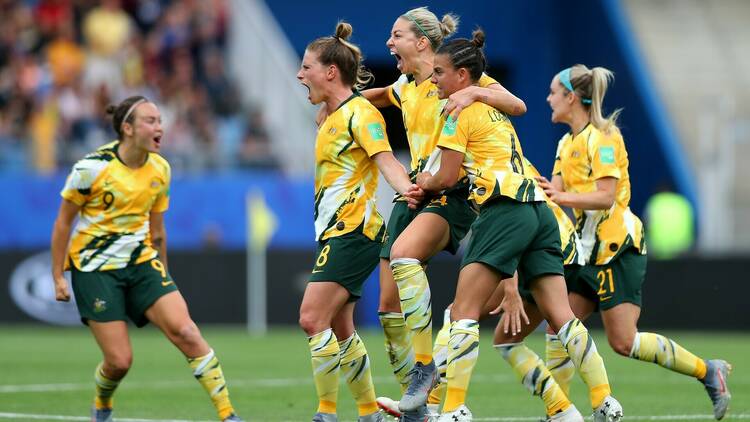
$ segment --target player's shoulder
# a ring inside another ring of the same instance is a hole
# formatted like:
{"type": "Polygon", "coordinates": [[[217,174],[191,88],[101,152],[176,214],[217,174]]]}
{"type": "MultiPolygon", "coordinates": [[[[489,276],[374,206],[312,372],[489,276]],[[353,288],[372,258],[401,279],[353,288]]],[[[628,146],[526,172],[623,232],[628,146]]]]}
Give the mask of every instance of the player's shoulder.
{"type": "Polygon", "coordinates": [[[112,161],[117,159],[116,152],[117,145],[119,141],[114,141],[104,145],[89,153],[75,163],[73,167],[74,172],[91,172],[98,173],[108,166],[112,161]]]}
{"type": "Polygon", "coordinates": [[[171,170],[168,161],[164,157],[157,153],[149,153],[149,163],[156,168],[158,172],[165,175],[169,175],[171,170]]]}

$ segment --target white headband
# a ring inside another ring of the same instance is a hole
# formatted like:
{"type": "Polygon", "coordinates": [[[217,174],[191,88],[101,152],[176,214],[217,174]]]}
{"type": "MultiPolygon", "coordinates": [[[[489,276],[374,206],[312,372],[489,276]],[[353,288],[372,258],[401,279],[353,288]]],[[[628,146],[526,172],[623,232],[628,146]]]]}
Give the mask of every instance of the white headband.
{"type": "Polygon", "coordinates": [[[133,103],[124,116],[123,121],[122,119],[121,126],[125,123],[130,115],[137,106],[142,103],[147,102],[146,98],[138,100],[137,101],[133,103]]]}

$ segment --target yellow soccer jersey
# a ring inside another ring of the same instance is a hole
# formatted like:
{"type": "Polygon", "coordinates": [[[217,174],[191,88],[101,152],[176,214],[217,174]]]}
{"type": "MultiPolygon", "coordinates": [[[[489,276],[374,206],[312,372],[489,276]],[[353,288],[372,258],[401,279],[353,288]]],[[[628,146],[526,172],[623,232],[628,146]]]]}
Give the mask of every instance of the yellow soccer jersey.
{"type": "Polygon", "coordinates": [[[614,129],[610,134],[606,134],[590,124],[576,136],[568,133],[559,141],[553,173],[562,177],[565,191],[577,193],[596,192],[596,180],[606,177],[617,178],[615,202],[610,210],[587,210],[575,209],[576,224],[582,245],[581,253],[589,264],[602,265],[606,264],[621,251],[631,245],[635,246],[643,255],[646,251],[642,221],[629,209],[630,187],[628,168],[629,161],[621,133],[614,129]]]}
{"type": "Polygon", "coordinates": [[[456,120],[450,119],[444,124],[437,146],[464,153],[463,167],[469,177],[471,185],[469,199],[480,205],[493,198],[504,196],[522,202],[533,202],[544,201],[546,197],[533,179],[524,175],[524,160],[521,145],[514,129],[508,117],[491,106],[477,102],[462,110],[456,120]]]}
{"type": "Polygon", "coordinates": [[[149,220],[150,212],[163,212],[167,210],[169,201],[170,167],[166,160],[158,154],[149,154],[146,164],[136,169],[128,168],[117,156],[118,140],[105,145],[77,162],[68,177],[61,193],[63,198],[82,207],[69,247],[69,257],[77,269],[85,272],[118,269],[144,262],[157,256],[157,251],[151,246],[149,220]]]}
{"type": "MultiPolygon", "coordinates": [[[[389,98],[393,104],[401,109],[411,155],[411,169],[410,176],[415,177],[418,172],[429,171],[434,174],[438,171],[440,162],[440,150],[436,147],[446,116],[441,114],[448,99],[440,100],[438,96],[437,86],[428,79],[417,85],[415,80],[409,75],[403,75],[387,89],[389,98]]],[[[483,74],[479,81],[478,85],[484,87],[499,83],[488,75],[483,74]]]]}
{"type": "Polygon", "coordinates": [[[374,240],[383,225],[383,220],[376,208],[376,195],[379,172],[371,157],[378,153],[391,150],[385,130],[385,122],[380,112],[359,93],[355,93],[326,118],[319,128],[316,143],[315,204],[314,212],[316,239],[320,241],[349,233],[361,226],[365,236],[374,240]]]}
{"type": "MultiPolygon", "coordinates": [[[[582,254],[577,253],[581,247],[579,238],[574,224],[565,212],[560,206],[549,199],[545,193],[544,197],[547,204],[553,212],[557,221],[559,227],[561,243],[561,248],[563,253],[564,265],[576,264],[579,265],[585,265],[585,261],[582,254]]],[[[538,170],[524,156],[525,171],[525,175],[532,178],[540,176],[538,170]]]]}

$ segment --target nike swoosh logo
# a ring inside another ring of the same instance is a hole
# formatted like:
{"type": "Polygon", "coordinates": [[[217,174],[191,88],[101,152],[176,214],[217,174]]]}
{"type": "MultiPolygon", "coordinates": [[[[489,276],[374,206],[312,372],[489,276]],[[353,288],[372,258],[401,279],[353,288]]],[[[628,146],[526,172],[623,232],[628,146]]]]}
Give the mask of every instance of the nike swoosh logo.
{"type": "Polygon", "coordinates": [[[608,297],[600,298],[600,301],[604,301],[608,300],[612,298],[612,296],[606,296],[608,297]]]}
{"type": "Polygon", "coordinates": [[[171,280],[169,281],[163,281],[162,280],[161,285],[165,287],[169,285],[175,283],[171,280]]]}
{"type": "Polygon", "coordinates": [[[314,270],[312,271],[313,275],[315,273],[319,273],[325,271],[323,270],[314,270]]]}

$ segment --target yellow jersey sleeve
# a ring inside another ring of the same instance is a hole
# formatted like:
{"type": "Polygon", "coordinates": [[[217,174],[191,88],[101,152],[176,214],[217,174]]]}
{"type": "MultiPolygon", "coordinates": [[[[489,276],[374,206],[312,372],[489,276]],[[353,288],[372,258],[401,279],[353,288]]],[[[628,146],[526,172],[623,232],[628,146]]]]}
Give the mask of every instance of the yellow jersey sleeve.
{"type": "Polygon", "coordinates": [[[378,153],[386,151],[391,151],[386,132],[385,121],[381,114],[375,107],[370,105],[369,107],[362,107],[359,113],[353,114],[352,127],[354,141],[365,151],[368,157],[371,157],[378,153]]]}
{"type": "Polygon", "coordinates": [[[482,73],[482,74],[477,84],[481,87],[488,87],[491,85],[500,83],[485,73],[482,73]]]}
{"type": "Polygon", "coordinates": [[[165,182],[161,190],[158,194],[152,206],[151,212],[157,212],[162,213],[168,210],[169,204],[170,195],[171,177],[171,169],[167,161],[162,159],[159,164],[163,165],[162,169],[164,176],[165,182]]]}
{"type": "Polygon", "coordinates": [[[469,130],[468,119],[463,110],[457,118],[448,118],[443,126],[437,145],[440,147],[449,149],[466,154],[469,138],[469,130]]]}
{"type": "Polygon", "coordinates": [[[604,134],[596,130],[596,134],[593,136],[588,145],[588,154],[590,158],[591,168],[591,179],[596,180],[606,177],[612,177],[620,179],[622,175],[618,164],[619,158],[623,152],[621,146],[622,146],[621,137],[618,131],[614,131],[609,134],[604,134]]]}

